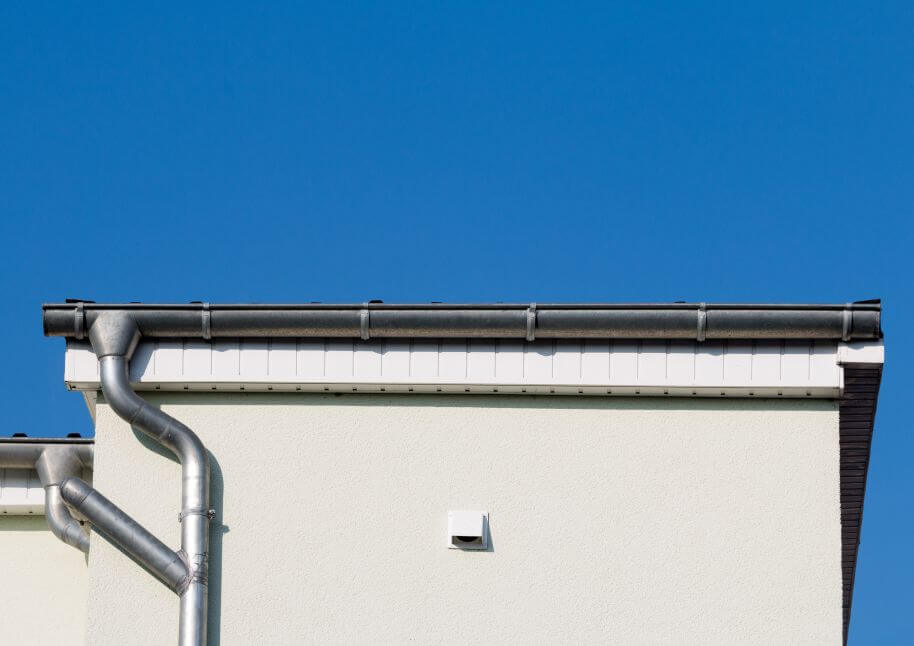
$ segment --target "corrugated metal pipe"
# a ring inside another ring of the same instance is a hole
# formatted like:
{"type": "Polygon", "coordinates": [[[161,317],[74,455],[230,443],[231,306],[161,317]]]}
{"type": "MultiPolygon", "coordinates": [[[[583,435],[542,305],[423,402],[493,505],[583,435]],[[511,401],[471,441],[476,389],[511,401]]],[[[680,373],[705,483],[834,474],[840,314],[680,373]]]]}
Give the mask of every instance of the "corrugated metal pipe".
{"type": "Polygon", "coordinates": [[[91,469],[93,462],[93,447],[90,440],[33,440],[25,438],[4,438],[0,443],[0,468],[36,469],[45,492],[45,516],[52,533],[65,543],[87,553],[89,549],[89,536],[82,526],[70,513],[63,501],[60,490],[63,483],[67,478],[80,476],[83,469],[91,469]]]}
{"type": "Polygon", "coordinates": [[[170,305],[75,302],[42,306],[45,335],[84,339],[99,319],[113,314],[131,318],[142,336],[209,339],[231,337],[340,337],[361,338],[434,337],[546,339],[579,338],[746,339],[840,339],[846,341],[882,338],[880,323],[881,306],[878,300],[835,305],[761,305],[684,303],[662,304],[445,304],[399,305],[376,302],[348,305],[303,304],[297,305],[222,305],[199,303],[170,305]]]}

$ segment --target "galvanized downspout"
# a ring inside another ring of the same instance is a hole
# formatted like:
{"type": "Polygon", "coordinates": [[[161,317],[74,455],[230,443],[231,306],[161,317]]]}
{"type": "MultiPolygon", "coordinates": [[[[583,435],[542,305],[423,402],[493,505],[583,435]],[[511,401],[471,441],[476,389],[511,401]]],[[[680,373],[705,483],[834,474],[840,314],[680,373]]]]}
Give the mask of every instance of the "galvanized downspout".
{"type": "MultiPolygon", "coordinates": [[[[207,451],[198,437],[185,425],[161,411],[150,406],[131,389],[128,376],[128,363],[140,338],[140,331],[132,317],[127,312],[105,312],[95,320],[89,331],[89,339],[100,363],[101,385],[105,400],[121,418],[172,451],[182,464],[181,555],[186,564],[186,578],[175,587],[180,599],[179,646],[205,646],[207,639],[207,590],[209,523],[213,513],[210,509],[209,486],[210,471],[207,451]]],[[[63,497],[93,520],[91,513],[94,508],[98,519],[104,516],[116,521],[119,510],[104,498],[94,499],[76,482],[68,483],[63,488],[63,497]],[[94,507],[90,504],[93,500],[100,503],[94,507]]]]}
{"type": "Polygon", "coordinates": [[[79,523],[71,516],[61,497],[60,487],[67,478],[79,476],[84,465],[80,462],[77,453],[64,446],[52,446],[44,450],[35,465],[45,491],[45,514],[50,529],[61,541],[78,549],[85,553],[89,552],[89,536],[79,523]]]}

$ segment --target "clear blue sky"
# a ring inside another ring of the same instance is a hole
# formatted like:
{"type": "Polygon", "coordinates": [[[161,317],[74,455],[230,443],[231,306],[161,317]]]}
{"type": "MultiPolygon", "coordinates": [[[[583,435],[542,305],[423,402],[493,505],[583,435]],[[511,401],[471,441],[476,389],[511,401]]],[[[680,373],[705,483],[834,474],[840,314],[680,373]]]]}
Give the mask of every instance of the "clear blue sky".
{"type": "Polygon", "coordinates": [[[913,3],[682,3],[678,9],[646,3],[435,3],[335,3],[251,9],[220,2],[125,9],[121,3],[32,3],[0,4],[0,257],[6,366],[0,373],[5,429],[37,435],[92,431],[81,397],[63,390],[63,342],[41,337],[40,303],[72,297],[114,301],[427,301],[773,301],[838,302],[882,296],[888,357],[875,434],[850,644],[908,644],[914,639],[914,477],[909,368],[914,357],[911,250],[914,208],[914,13],[913,3]]]}

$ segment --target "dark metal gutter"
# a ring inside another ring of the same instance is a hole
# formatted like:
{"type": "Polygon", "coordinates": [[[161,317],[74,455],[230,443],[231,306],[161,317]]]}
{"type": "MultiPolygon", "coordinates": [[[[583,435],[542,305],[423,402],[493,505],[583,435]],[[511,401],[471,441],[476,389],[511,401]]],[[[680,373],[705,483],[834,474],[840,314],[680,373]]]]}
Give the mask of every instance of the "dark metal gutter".
{"type": "Polygon", "coordinates": [[[187,304],[101,304],[90,302],[71,302],[43,305],[44,334],[83,339],[102,313],[124,314],[134,321],[143,337],[220,338],[255,337],[348,337],[352,338],[453,337],[540,339],[583,338],[744,339],[831,339],[847,341],[881,339],[881,305],[878,300],[836,305],[738,304],[671,303],[667,304],[388,304],[377,302],[338,305],[313,303],[309,304],[259,305],[191,303],[187,304]]]}

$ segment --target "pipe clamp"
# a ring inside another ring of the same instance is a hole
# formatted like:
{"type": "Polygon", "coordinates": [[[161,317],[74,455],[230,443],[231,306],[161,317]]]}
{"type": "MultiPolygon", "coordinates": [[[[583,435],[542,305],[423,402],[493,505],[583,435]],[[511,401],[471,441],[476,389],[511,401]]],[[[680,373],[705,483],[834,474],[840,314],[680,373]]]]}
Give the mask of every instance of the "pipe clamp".
{"type": "Polygon", "coordinates": [[[216,514],[215,509],[194,508],[194,509],[183,510],[179,514],[179,522],[183,522],[184,518],[188,516],[195,515],[206,516],[210,520],[214,519],[216,514]]]}

